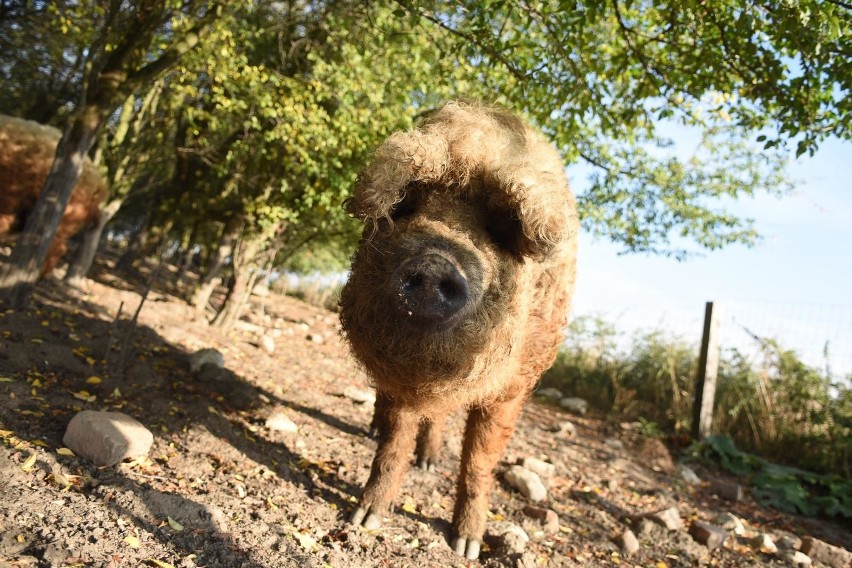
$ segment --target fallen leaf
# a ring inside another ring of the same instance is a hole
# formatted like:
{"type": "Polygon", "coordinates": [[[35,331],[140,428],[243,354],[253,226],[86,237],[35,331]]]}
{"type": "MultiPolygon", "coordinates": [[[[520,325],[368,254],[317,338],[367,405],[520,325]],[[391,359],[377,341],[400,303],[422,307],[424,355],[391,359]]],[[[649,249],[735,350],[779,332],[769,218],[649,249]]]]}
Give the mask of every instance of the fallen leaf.
{"type": "Polygon", "coordinates": [[[21,469],[26,472],[29,472],[36,463],[37,457],[35,453],[32,453],[27,459],[21,466],[21,469]]]}
{"type": "Polygon", "coordinates": [[[87,390],[82,390],[80,391],[70,393],[76,398],[88,402],[93,402],[97,399],[97,395],[91,395],[87,390]]]}
{"type": "Polygon", "coordinates": [[[167,516],[167,521],[170,527],[174,530],[179,532],[185,529],[184,528],[180,523],[179,523],[175,520],[169,516],[167,516]]]}
{"type": "Polygon", "coordinates": [[[99,384],[103,381],[100,377],[96,376],[91,376],[86,379],[86,383],[89,384],[99,384]]]}
{"type": "Polygon", "coordinates": [[[148,558],[143,561],[150,564],[161,568],[176,568],[172,564],[151,558],[148,558]]]}
{"type": "Polygon", "coordinates": [[[124,538],[124,542],[126,542],[130,547],[134,549],[138,549],[141,545],[140,539],[136,536],[132,535],[128,535],[128,536],[124,538]]]}
{"type": "Polygon", "coordinates": [[[13,435],[13,431],[9,430],[0,430],[0,438],[4,438],[4,439],[12,436],[13,435]]]}
{"type": "Polygon", "coordinates": [[[3,383],[14,382],[14,379],[7,377],[0,377],[0,383],[3,383]]]}
{"type": "Polygon", "coordinates": [[[49,445],[45,442],[37,439],[38,440],[33,440],[31,443],[35,446],[42,447],[46,447],[49,445]]]}
{"type": "Polygon", "coordinates": [[[74,452],[70,449],[66,447],[61,447],[56,450],[57,454],[70,457],[74,457],[75,456],[74,452]]]}
{"type": "Polygon", "coordinates": [[[66,476],[59,472],[52,472],[51,476],[54,482],[65,489],[69,489],[71,486],[71,482],[66,476]]]}
{"type": "Polygon", "coordinates": [[[292,533],[297,539],[300,545],[303,548],[308,551],[316,551],[319,547],[317,541],[309,535],[305,534],[299,532],[294,529],[291,529],[292,533]]]}

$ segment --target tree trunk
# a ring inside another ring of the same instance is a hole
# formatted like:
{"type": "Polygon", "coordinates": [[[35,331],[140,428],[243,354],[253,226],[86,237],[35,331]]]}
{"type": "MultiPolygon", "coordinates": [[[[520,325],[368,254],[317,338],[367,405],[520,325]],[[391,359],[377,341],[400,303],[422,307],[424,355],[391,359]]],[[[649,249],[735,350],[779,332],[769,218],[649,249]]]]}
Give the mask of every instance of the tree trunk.
{"type": "Polygon", "coordinates": [[[225,226],[218,247],[210,256],[204,272],[192,297],[191,302],[197,311],[203,313],[207,305],[228,257],[232,255],[241,230],[241,224],[239,219],[232,219],[225,226]]]}
{"type": "Polygon", "coordinates": [[[176,273],[175,283],[178,287],[184,281],[196,256],[195,247],[195,241],[198,230],[199,222],[195,221],[191,230],[184,240],[180,249],[181,260],[178,271],[176,273]]]}
{"type": "Polygon", "coordinates": [[[105,227],[121,207],[122,200],[115,200],[108,203],[102,210],[98,223],[84,232],[82,240],[69,263],[66,273],[63,279],[68,286],[80,288],[93,263],[105,227]]]}
{"type": "Polygon", "coordinates": [[[148,239],[149,228],[151,217],[149,212],[139,229],[133,233],[127,247],[119,259],[116,264],[116,270],[126,272],[132,270],[133,265],[140,255],[148,239]]]}
{"type": "Polygon", "coordinates": [[[35,206],[28,218],[23,232],[18,239],[7,266],[0,275],[0,298],[5,299],[13,308],[23,308],[27,304],[35,284],[42,275],[42,269],[60,221],[82,170],[86,154],[93,143],[103,120],[102,116],[96,107],[89,105],[67,126],[57,146],[55,158],[35,206]]]}
{"type": "Polygon", "coordinates": [[[224,331],[229,331],[238,320],[245,302],[245,297],[250,291],[248,285],[250,276],[249,271],[249,266],[237,267],[235,265],[233,274],[229,284],[224,304],[211,323],[224,331]]]}

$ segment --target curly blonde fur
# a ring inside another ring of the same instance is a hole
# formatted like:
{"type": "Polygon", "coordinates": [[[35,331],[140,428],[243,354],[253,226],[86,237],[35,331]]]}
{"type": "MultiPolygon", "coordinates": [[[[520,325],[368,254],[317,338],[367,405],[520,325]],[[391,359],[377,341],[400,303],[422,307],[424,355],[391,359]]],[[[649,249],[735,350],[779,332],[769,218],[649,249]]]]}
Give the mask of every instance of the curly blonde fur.
{"type": "Polygon", "coordinates": [[[419,128],[391,135],[377,150],[373,160],[360,175],[347,210],[365,222],[364,237],[353,259],[352,270],[341,297],[341,322],[352,351],[375,383],[379,398],[375,423],[382,437],[372,473],[353,521],[370,526],[394,497],[419,427],[421,440],[417,450],[421,462],[429,464],[438,457],[442,417],[463,406],[469,413],[454,523],[455,535],[465,541],[461,554],[476,555],[482,533],[492,470],[508,441],[523,403],[541,374],[552,362],[562,338],[574,282],[578,223],[574,199],[568,187],[559,155],[543,136],[505,110],[472,103],[450,102],[429,116],[419,128]],[[454,324],[447,329],[431,330],[415,326],[400,299],[399,268],[437,255],[447,270],[464,279],[467,296],[454,324]]]}

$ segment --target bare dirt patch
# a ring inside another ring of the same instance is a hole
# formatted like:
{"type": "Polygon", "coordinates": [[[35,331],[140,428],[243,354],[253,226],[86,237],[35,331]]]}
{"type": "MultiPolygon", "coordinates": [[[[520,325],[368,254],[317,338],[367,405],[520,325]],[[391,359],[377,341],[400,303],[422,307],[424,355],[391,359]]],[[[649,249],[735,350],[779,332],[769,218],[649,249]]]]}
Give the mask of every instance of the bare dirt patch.
{"type": "MultiPolygon", "coordinates": [[[[50,280],[41,287],[30,309],[19,312],[0,310],[0,566],[209,566],[213,567],[534,566],[781,566],[785,563],[730,537],[724,548],[711,552],[683,531],[633,527],[642,546],[638,554],[626,559],[610,538],[624,530],[626,518],[675,506],[685,522],[710,519],[727,510],[741,517],[754,529],[810,534],[850,549],[852,535],[841,525],[787,516],[747,500],[734,504],[718,500],[704,485],[690,487],[668,468],[651,468],[635,438],[603,419],[573,417],[545,404],[529,403],[497,476],[522,457],[546,458],[557,466],[545,506],[558,513],[559,530],[545,533],[523,511],[527,501],[499,478],[488,517],[493,521],[507,520],[526,528],[532,539],[522,554],[485,549],[481,562],[463,561],[447,545],[462,426],[460,415],[448,431],[446,457],[434,473],[411,470],[403,488],[396,512],[378,531],[354,530],[345,523],[368,473],[376,443],[367,436],[372,407],[343,396],[346,387],[367,388],[367,378],[355,367],[339,339],[336,315],[287,297],[254,298],[248,318],[228,335],[208,326],[165,283],[150,293],[135,327],[129,321],[141,298],[142,277],[123,279],[102,271],[84,292],[70,291],[50,280]],[[102,469],[63,451],[62,435],[72,415],[83,409],[122,411],[139,420],[156,435],[149,457],[102,469]],[[186,356],[200,348],[216,348],[224,354],[225,370],[192,376],[186,356]],[[266,416],[279,409],[299,426],[296,433],[273,432],[265,427],[266,416]],[[264,350],[257,334],[260,329],[274,338],[274,352],[264,350]],[[565,419],[577,425],[577,436],[555,432],[565,419]],[[603,442],[614,437],[625,441],[623,450],[603,442]]],[[[718,474],[696,467],[703,480],[716,479],[718,474]]]]}

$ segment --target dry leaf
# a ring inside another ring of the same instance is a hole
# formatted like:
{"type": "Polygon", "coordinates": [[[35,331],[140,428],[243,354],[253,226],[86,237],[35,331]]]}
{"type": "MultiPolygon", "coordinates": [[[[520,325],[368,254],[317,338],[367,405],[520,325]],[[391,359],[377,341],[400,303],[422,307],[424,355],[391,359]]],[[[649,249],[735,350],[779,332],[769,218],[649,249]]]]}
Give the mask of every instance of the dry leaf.
{"type": "Polygon", "coordinates": [[[141,544],[140,539],[136,536],[132,535],[128,535],[128,536],[124,538],[124,542],[126,542],[130,547],[134,549],[138,549],[141,544]]]}
{"type": "Polygon", "coordinates": [[[26,472],[29,472],[36,463],[37,457],[35,453],[32,453],[27,459],[21,466],[21,469],[26,472]]]}
{"type": "Polygon", "coordinates": [[[59,472],[52,472],[51,476],[54,482],[65,489],[69,489],[71,486],[71,480],[66,477],[66,476],[59,472]]]}
{"type": "Polygon", "coordinates": [[[88,402],[94,402],[97,397],[91,394],[85,390],[70,393],[76,398],[88,402]]]}
{"type": "Polygon", "coordinates": [[[57,454],[70,457],[74,457],[75,456],[74,452],[70,449],[65,447],[61,447],[56,450],[57,454]]]}
{"type": "Polygon", "coordinates": [[[156,566],[160,568],[176,568],[172,564],[151,558],[143,560],[147,563],[156,566]]]}
{"type": "Polygon", "coordinates": [[[169,516],[167,516],[167,521],[170,527],[174,530],[179,532],[185,529],[184,528],[180,523],[179,523],[175,520],[169,516]]]}
{"type": "Polygon", "coordinates": [[[100,377],[96,376],[91,376],[86,379],[86,383],[89,384],[99,384],[103,381],[100,377]]]}

